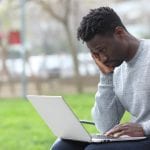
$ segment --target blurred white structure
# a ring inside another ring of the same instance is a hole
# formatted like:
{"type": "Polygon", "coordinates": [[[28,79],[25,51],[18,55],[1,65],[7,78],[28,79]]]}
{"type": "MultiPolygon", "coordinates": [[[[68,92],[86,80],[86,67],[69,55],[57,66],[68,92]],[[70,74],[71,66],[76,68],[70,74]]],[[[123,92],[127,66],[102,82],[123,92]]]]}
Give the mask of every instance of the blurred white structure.
{"type": "MultiPolygon", "coordinates": [[[[26,64],[26,73],[28,77],[33,76],[31,75],[37,76],[43,78],[53,78],[62,77],[60,78],[72,77],[74,73],[73,70],[73,63],[71,55],[67,54],[59,54],[61,55],[54,54],[56,55],[51,55],[35,56],[31,56],[26,64]]],[[[91,57],[90,53],[80,53],[78,54],[79,66],[79,71],[82,76],[91,75],[96,75],[98,72],[98,70],[94,62],[91,57]]],[[[21,76],[22,70],[22,60],[20,59],[8,59],[6,63],[9,71],[12,76],[12,77],[16,77],[21,76]]]]}

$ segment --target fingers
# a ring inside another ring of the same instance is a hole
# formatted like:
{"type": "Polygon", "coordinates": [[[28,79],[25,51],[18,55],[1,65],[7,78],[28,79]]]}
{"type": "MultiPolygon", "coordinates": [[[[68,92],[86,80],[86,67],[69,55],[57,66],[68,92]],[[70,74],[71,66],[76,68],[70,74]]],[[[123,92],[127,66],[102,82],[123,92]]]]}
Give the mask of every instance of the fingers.
{"type": "Polygon", "coordinates": [[[123,134],[124,133],[126,128],[125,127],[121,125],[118,125],[116,126],[104,134],[107,136],[113,136],[111,135],[118,137],[118,136],[123,134]]]}
{"type": "Polygon", "coordinates": [[[121,136],[126,135],[134,137],[144,136],[144,131],[143,129],[139,124],[135,123],[128,123],[124,124],[120,124],[116,125],[116,126],[105,133],[106,136],[116,137],[120,137],[121,136]]]}
{"type": "Polygon", "coordinates": [[[92,57],[99,68],[104,74],[109,74],[107,73],[113,72],[114,68],[112,68],[108,67],[101,62],[99,56],[95,54],[92,53],[92,57]]]}
{"type": "Polygon", "coordinates": [[[119,137],[122,135],[124,135],[124,131],[120,131],[122,132],[118,132],[113,135],[114,138],[118,138],[119,137]]]}

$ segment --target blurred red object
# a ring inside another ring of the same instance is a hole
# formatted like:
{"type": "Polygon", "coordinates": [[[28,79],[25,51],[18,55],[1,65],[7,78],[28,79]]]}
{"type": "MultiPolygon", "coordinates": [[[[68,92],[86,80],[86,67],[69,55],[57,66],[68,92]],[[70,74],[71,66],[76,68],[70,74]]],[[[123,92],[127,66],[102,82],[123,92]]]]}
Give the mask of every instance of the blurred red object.
{"type": "Polygon", "coordinates": [[[10,45],[17,44],[21,44],[20,32],[18,31],[11,31],[10,33],[9,31],[8,38],[8,42],[10,45]]]}

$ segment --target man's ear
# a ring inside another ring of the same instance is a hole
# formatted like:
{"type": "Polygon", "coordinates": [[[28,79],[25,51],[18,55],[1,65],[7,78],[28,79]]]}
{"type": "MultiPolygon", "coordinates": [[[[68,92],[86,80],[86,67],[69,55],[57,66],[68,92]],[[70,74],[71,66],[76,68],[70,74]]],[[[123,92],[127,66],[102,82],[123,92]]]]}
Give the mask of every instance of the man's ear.
{"type": "Polygon", "coordinates": [[[125,33],[125,29],[123,27],[119,26],[118,26],[115,28],[114,35],[115,36],[118,38],[122,38],[121,39],[124,37],[125,33]]]}

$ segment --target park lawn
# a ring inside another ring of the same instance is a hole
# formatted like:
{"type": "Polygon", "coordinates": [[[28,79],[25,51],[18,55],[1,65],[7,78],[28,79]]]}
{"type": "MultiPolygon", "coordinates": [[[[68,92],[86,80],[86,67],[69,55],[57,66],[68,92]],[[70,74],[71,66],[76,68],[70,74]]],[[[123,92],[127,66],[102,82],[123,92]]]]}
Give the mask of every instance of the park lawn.
{"type": "MultiPolygon", "coordinates": [[[[49,150],[51,145],[55,140],[56,138],[52,133],[44,122],[39,116],[32,106],[27,100],[16,98],[17,99],[13,99],[9,98],[11,99],[0,99],[0,143],[1,147],[0,150],[20,150],[18,149],[25,150],[49,150]]],[[[70,95],[64,95],[64,97],[75,113],[80,119],[89,120],[91,120],[91,116],[90,111],[92,106],[94,102],[94,94],[74,94],[70,95]]],[[[87,125],[86,125],[86,129],[91,133],[97,132],[96,131],[95,127],[87,125]]],[[[125,122],[129,120],[129,114],[126,114],[123,119],[122,121],[125,122]]]]}

